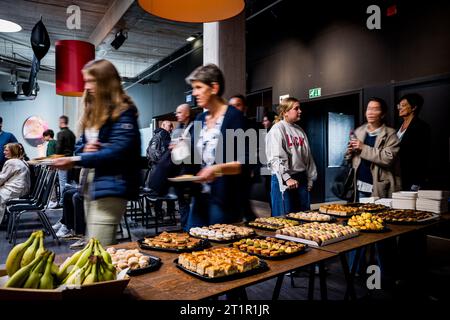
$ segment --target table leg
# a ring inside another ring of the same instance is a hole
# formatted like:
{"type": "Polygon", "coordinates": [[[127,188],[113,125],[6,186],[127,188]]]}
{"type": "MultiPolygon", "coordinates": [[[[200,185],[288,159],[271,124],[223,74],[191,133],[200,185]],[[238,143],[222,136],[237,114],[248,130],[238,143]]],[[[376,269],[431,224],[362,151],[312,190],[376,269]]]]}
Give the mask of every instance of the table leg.
{"type": "Polygon", "coordinates": [[[284,275],[281,275],[277,277],[277,279],[273,293],[272,298],[272,300],[278,300],[278,299],[280,292],[284,277],[284,275]]]}
{"type": "Polygon", "coordinates": [[[308,299],[310,300],[314,300],[315,279],[315,264],[312,264],[310,267],[309,279],[308,290],[308,299]]]}
{"type": "Polygon", "coordinates": [[[353,277],[350,271],[349,272],[349,268],[345,254],[346,253],[342,253],[340,254],[339,254],[341,262],[342,267],[347,285],[346,292],[344,298],[346,301],[349,297],[350,298],[354,300],[356,299],[356,295],[354,285],[353,277]]]}
{"type": "Polygon", "coordinates": [[[327,290],[326,273],[324,263],[322,260],[320,263],[319,261],[319,271],[320,283],[321,299],[323,300],[327,300],[327,290]]]}

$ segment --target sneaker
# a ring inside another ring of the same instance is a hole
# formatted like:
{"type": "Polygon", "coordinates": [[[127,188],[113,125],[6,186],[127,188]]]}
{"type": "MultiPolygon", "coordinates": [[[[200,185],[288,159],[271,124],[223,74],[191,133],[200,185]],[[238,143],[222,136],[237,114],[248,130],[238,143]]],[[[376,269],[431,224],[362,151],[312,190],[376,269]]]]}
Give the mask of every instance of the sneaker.
{"type": "Polygon", "coordinates": [[[71,237],[73,236],[73,232],[66,227],[63,223],[61,227],[56,234],[57,237],[60,238],[64,238],[71,237]]]}
{"type": "Polygon", "coordinates": [[[58,221],[57,223],[52,226],[52,228],[53,230],[57,231],[64,225],[60,222],[62,221],[58,221]]]}
{"type": "Polygon", "coordinates": [[[50,201],[48,207],[50,209],[56,209],[58,206],[58,202],[54,201],[50,201]]]}
{"type": "Polygon", "coordinates": [[[83,238],[82,238],[78,240],[74,243],[69,246],[70,249],[77,249],[81,247],[84,247],[87,243],[87,241],[83,238]]]}

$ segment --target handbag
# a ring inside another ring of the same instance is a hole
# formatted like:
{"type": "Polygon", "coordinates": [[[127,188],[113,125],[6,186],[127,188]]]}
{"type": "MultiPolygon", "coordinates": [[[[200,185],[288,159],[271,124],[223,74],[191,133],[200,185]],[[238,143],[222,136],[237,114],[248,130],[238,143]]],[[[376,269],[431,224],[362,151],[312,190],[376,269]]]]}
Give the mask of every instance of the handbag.
{"type": "Polygon", "coordinates": [[[173,148],[171,151],[171,157],[172,161],[176,164],[180,164],[191,156],[191,139],[187,136],[192,125],[192,123],[187,126],[179,140],[178,138],[173,148]]]}
{"type": "Polygon", "coordinates": [[[355,192],[354,181],[355,175],[355,171],[350,162],[345,162],[340,168],[338,173],[335,178],[331,190],[337,197],[343,200],[353,201],[355,192]]]}

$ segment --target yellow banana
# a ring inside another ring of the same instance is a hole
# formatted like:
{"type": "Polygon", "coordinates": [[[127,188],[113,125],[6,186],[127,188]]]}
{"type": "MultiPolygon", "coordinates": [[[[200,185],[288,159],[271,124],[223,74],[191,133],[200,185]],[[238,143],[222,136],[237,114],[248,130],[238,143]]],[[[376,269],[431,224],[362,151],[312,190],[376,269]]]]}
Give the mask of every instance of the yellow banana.
{"type": "Polygon", "coordinates": [[[27,249],[24,253],[20,264],[22,268],[23,267],[27,265],[35,259],[36,255],[36,251],[38,250],[39,244],[39,236],[37,232],[33,242],[27,249]]]}
{"type": "Polygon", "coordinates": [[[44,234],[42,230],[41,230],[39,231],[38,232],[39,242],[39,246],[37,252],[36,250],[36,255],[40,255],[41,254],[45,251],[44,242],[44,234]]]}
{"type": "Polygon", "coordinates": [[[89,258],[91,256],[93,252],[94,240],[92,239],[91,238],[89,247],[84,251],[78,260],[75,265],[80,268],[85,265],[89,258]]]}
{"type": "Polygon", "coordinates": [[[54,265],[53,261],[54,261],[55,254],[51,253],[46,262],[45,270],[44,273],[40,279],[39,284],[39,289],[53,289],[54,287],[54,277],[52,273],[52,269],[54,265]]]}
{"type": "Polygon", "coordinates": [[[50,254],[51,253],[47,251],[36,257],[42,257],[40,261],[31,271],[23,287],[24,288],[38,288],[40,280],[42,276],[45,269],[47,259],[50,254]]]}
{"type": "Polygon", "coordinates": [[[76,269],[72,274],[68,274],[70,275],[63,281],[64,284],[77,285],[81,285],[83,280],[82,278],[86,272],[91,266],[91,265],[88,260],[88,262],[81,268],[75,267],[76,269]]]}
{"type": "Polygon", "coordinates": [[[104,280],[105,281],[115,280],[116,278],[116,274],[117,272],[115,267],[111,265],[112,266],[114,270],[112,271],[110,270],[108,266],[110,266],[105,262],[103,262],[102,265],[103,269],[102,270],[102,277],[104,280]]]}
{"type": "Polygon", "coordinates": [[[32,262],[18,270],[6,283],[5,286],[6,288],[10,287],[21,288],[27,279],[32,269],[42,260],[43,256],[42,255],[37,257],[36,257],[32,262]]]}
{"type": "Polygon", "coordinates": [[[10,252],[7,257],[5,265],[8,276],[12,276],[16,271],[20,269],[20,264],[23,256],[28,247],[33,243],[35,237],[35,233],[32,233],[28,239],[23,243],[16,245],[10,252]]]}
{"type": "Polygon", "coordinates": [[[98,262],[96,260],[95,262],[91,262],[92,267],[90,272],[85,278],[83,282],[83,285],[88,284],[92,284],[96,282],[97,282],[97,266],[98,262]]]}
{"type": "Polygon", "coordinates": [[[98,250],[99,248],[102,257],[104,261],[110,264],[112,263],[112,259],[110,255],[102,246],[99,241],[100,240],[97,240],[98,250]]]}
{"type": "Polygon", "coordinates": [[[91,243],[90,241],[86,247],[79,251],[74,254],[61,265],[57,273],[57,278],[60,280],[66,279],[69,273],[70,273],[68,269],[72,266],[75,266],[80,259],[84,252],[90,248],[91,243]]]}

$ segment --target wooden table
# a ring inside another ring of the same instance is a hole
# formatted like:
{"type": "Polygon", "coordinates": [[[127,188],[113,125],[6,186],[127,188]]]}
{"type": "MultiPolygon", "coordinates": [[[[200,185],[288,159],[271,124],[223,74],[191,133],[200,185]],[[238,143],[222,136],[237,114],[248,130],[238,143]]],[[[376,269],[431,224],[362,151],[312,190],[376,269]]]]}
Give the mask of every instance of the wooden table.
{"type": "MultiPolygon", "coordinates": [[[[125,293],[135,299],[150,300],[160,299],[165,300],[194,300],[218,297],[223,294],[280,276],[288,272],[326,260],[337,256],[336,254],[327,251],[310,248],[303,254],[290,258],[277,261],[265,260],[270,268],[269,270],[255,275],[239,279],[217,283],[207,282],[196,278],[178,269],[173,262],[178,256],[178,254],[158,251],[146,250],[141,251],[161,258],[163,264],[159,270],[138,276],[133,276],[126,289],[125,293]]],[[[139,247],[135,241],[114,246],[118,248],[134,249],[139,247]]]]}

